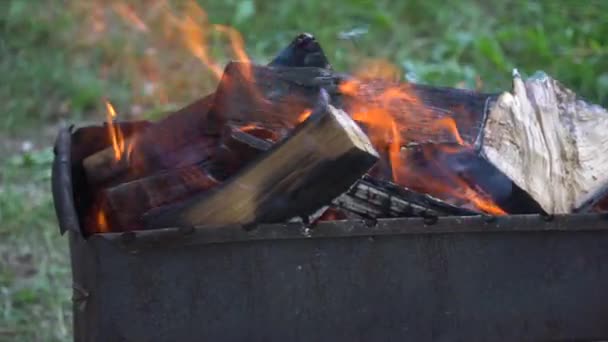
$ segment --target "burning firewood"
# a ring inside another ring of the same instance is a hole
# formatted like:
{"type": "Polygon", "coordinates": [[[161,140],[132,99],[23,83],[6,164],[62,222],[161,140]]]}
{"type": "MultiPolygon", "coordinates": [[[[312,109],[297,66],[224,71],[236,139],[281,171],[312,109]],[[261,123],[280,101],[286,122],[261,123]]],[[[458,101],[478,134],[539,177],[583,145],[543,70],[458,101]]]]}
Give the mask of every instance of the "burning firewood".
{"type": "Polygon", "coordinates": [[[365,177],[360,180],[347,192],[335,199],[334,202],[338,207],[368,218],[409,217],[413,216],[428,217],[433,217],[451,215],[466,216],[479,214],[473,211],[448,204],[436,198],[425,194],[421,194],[385,181],[380,181],[370,177],[365,177]]]}
{"type": "Polygon", "coordinates": [[[492,106],[487,117],[480,140],[481,154],[532,197],[547,213],[558,214],[584,211],[601,198],[608,188],[608,111],[599,106],[588,103],[578,97],[575,93],[547,75],[537,75],[525,81],[514,71],[513,91],[503,93],[492,106]]]}
{"type": "MultiPolygon", "coordinates": [[[[124,141],[125,150],[120,152],[120,157],[116,158],[112,147],[107,148],[86,158],[83,162],[88,181],[94,185],[109,183],[115,184],[152,174],[157,171],[171,167],[175,167],[175,160],[171,156],[179,157],[179,162],[185,165],[203,161],[208,157],[207,153],[208,149],[203,146],[199,149],[188,148],[197,142],[203,145],[210,141],[209,137],[219,135],[222,125],[209,117],[208,111],[213,104],[216,112],[221,103],[221,95],[211,94],[199,100],[155,123],[147,130],[131,139],[124,141]],[[189,154],[190,158],[184,158],[184,154],[189,154]]],[[[291,69],[306,67],[305,70],[322,70],[331,67],[321,47],[313,36],[307,33],[301,33],[269,64],[274,67],[291,69]]],[[[314,79],[315,71],[310,71],[312,79],[314,79]]],[[[312,100],[317,95],[315,90],[312,100]]],[[[301,74],[309,74],[305,71],[301,74]]]]}
{"type": "Polygon", "coordinates": [[[453,133],[437,125],[445,118],[452,119],[462,131],[459,135],[467,143],[475,143],[488,104],[496,95],[480,93],[459,89],[429,86],[406,83],[395,83],[382,80],[355,80],[350,76],[318,68],[294,68],[272,67],[231,61],[227,66],[217,91],[215,101],[210,111],[216,120],[255,121],[291,128],[301,121],[301,113],[312,106],[319,88],[325,89],[331,96],[331,104],[348,112],[358,122],[367,126],[394,124],[403,142],[434,143],[457,142],[453,133]]]}
{"type": "MultiPolygon", "coordinates": [[[[231,62],[226,66],[223,76],[217,89],[213,105],[210,110],[211,119],[215,122],[235,121],[248,122],[262,122],[268,125],[282,127],[293,127],[299,123],[302,112],[309,110],[315,105],[320,87],[330,94],[336,94],[338,91],[337,87],[340,77],[329,70],[312,67],[272,67],[240,62],[231,62]]],[[[332,104],[339,107],[338,103],[332,102],[332,104]]]]}
{"type": "Polygon", "coordinates": [[[142,228],[141,216],[146,212],[157,207],[185,199],[189,196],[208,190],[221,183],[212,176],[208,169],[208,165],[195,165],[191,166],[163,171],[154,175],[128,182],[101,191],[100,207],[112,224],[115,230],[130,230],[142,228]]]}
{"type": "Polygon", "coordinates": [[[194,197],[182,203],[154,210],[147,214],[145,219],[148,227],[155,227],[205,225],[252,224],[258,222],[281,222],[296,216],[306,216],[329,203],[336,197],[345,191],[377,162],[378,155],[368,138],[356,123],[344,112],[329,105],[322,105],[310,115],[311,116],[295,129],[291,136],[278,143],[257,159],[217,188],[194,197]]]}
{"type": "Polygon", "coordinates": [[[111,146],[89,156],[83,160],[83,166],[89,183],[95,185],[107,183],[112,183],[116,184],[127,181],[171,167],[175,167],[177,162],[185,165],[203,161],[209,157],[210,148],[216,143],[213,137],[205,134],[208,108],[213,104],[213,96],[209,95],[151,125],[147,129],[124,142],[125,149],[117,159],[115,155],[116,151],[111,146]]]}
{"type": "MultiPolygon", "coordinates": [[[[410,190],[387,181],[378,180],[368,175],[361,179],[347,191],[334,200],[334,210],[343,209],[360,217],[375,218],[421,216],[434,216],[457,215],[463,216],[477,214],[476,212],[449,204],[437,198],[410,190]]],[[[277,137],[273,136],[273,132],[264,128],[255,126],[248,128],[248,132],[244,132],[242,127],[227,125],[220,147],[221,152],[215,154],[221,159],[228,162],[217,162],[217,157],[214,164],[222,171],[241,167],[263,152],[269,150],[277,137]]],[[[307,218],[311,223],[326,210],[331,207],[327,206],[307,218]]],[[[376,165],[378,165],[383,161],[379,160],[376,165]]]]}
{"type": "Polygon", "coordinates": [[[270,149],[273,143],[279,139],[275,132],[262,127],[249,125],[244,127],[231,124],[227,124],[218,147],[214,161],[213,169],[216,176],[221,179],[225,179],[232,175],[260,155],[261,153],[270,149]]]}
{"type": "MultiPolygon", "coordinates": [[[[331,104],[352,113],[353,118],[367,129],[376,125],[393,125],[400,134],[401,142],[454,142],[454,134],[433,124],[444,118],[453,118],[462,128],[462,136],[467,142],[477,136],[487,101],[493,96],[464,90],[408,84],[394,84],[376,80],[358,84],[348,76],[325,69],[312,67],[261,66],[247,63],[231,62],[227,66],[216,92],[202,99],[154,124],[144,132],[125,142],[126,149],[118,159],[110,147],[85,159],[83,164],[90,184],[117,183],[141,177],[173,166],[176,161],[172,158],[185,154],[184,149],[195,143],[204,144],[221,134],[222,128],[227,121],[260,122],[273,127],[292,128],[302,120],[302,114],[314,106],[319,89],[323,87],[331,96],[331,104]],[[365,107],[371,114],[358,110],[365,107]],[[382,111],[381,117],[373,116],[382,111]]],[[[207,149],[194,149],[191,162],[199,162],[208,158],[207,149]]]]}
{"type": "Polygon", "coordinates": [[[410,146],[401,150],[401,164],[407,166],[395,175],[399,184],[417,192],[428,194],[460,207],[476,208],[493,215],[516,214],[526,214],[543,212],[536,202],[518,187],[512,181],[478,153],[473,146],[465,145],[425,144],[410,146]]]}

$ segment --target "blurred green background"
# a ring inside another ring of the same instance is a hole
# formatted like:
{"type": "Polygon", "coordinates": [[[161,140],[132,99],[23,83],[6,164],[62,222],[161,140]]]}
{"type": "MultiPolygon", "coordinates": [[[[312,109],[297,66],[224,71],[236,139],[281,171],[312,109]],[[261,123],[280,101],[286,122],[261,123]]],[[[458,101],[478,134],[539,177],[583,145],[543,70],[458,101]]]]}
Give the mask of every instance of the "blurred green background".
{"type": "Polygon", "coordinates": [[[217,81],[207,67],[194,56],[190,48],[200,46],[202,36],[208,39],[206,50],[220,68],[232,57],[226,35],[213,30],[212,24],[227,24],[242,33],[246,50],[253,60],[265,63],[299,32],[308,31],[317,37],[335,68],[340,71],[355,71],[371,57],[392,63],[404,80],[490,91],[510,90],[511,69],[517,67],[525,76],[541,69],[593,102],[608,106],[608,1],[490,1],[464,0],[450,3],[444,0],[411,1],[359,0],[334,2],[317,0],[280,2],[247,0],[199,1],[206,14],[186,1],[138,0],[126,1],[2,0],[0,7],[0,341],[70,341],[71,321],[71,284],[66,240],[58,235],[50,194],[51,145],[59,126],[69,123],[101,122],[106,118],[101,102],[108,98],[115,106],[121,119],[156,119],[165,112],[183,106],[212,90],[217,81]],[[186,24],[195,24],[198,29],[183,30],[186,24]]]}

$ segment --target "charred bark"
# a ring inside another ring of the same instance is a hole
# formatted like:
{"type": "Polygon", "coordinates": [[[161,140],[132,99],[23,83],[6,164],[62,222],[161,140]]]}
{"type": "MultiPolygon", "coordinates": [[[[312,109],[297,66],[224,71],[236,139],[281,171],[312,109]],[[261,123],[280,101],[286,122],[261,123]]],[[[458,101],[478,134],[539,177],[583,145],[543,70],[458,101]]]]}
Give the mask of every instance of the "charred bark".
{"type": "Polygon", "coordinates": [[[128,182],[103,190],[100,195],[99,206],[107,218],[112,221],[112,229],[116,231],[143,229],[142,215],[152,209],[178,201],[183,200],[193,195],[211,189],[221,182],[213,177],[208,169],[208,165],[194,165],[187,167],[174,169],[160,172],[154,175],[128,182]]]}
{"type": "Polygon", "coordinates": [[[389,182],[377,180],[371,177],[364,177],[355,184],[350,190],[334,200],[334,204],[338,207],[361,216],[374,219],[396,217],[410,217],[414,216],[423,217],[432,217],[453,215],[466,216],[479,214],[473,211],[451,205],[441,200],[426,194],[422,194],[389,182]]]}
{"type": "Polygon", "coordinates": [[[88,181],[92,185],[116,184],[152,174],[158,171],[174,167],[178,164],[183,166],[203,161],[210,156],[211,148],[215,143],[215,137],[207,132],[207,113],[213,102],[213,95],[209,95],[151,125],[141,132],[126,140],[124,145],[128,147],[117,161],[112,145],[83,159],[83,165],[88,181]]]}
{"type": "Polygon", "coordinates": [[[182,203],[152,211],[145,216],[148,227],[207,225],[215,226],[233,224],[246,225],[261,222],[280,222],[298,216],[305,217],[331,202],[336,197],[345,191],[377,161],[378,155],[367,137],[346,113],[331,106],[324,106],[296,128],[290,137],[273,146],[270,150],[228,180],[220,187],[207,193],[196,196],[182,203]]]}
{"type": "Polygon", "coordinates": [[[397,83],[380,80],[356,80],[347,75],[335,73],[329,70],[317,68],[291,68],[263,66],[245,63],[231,62],[226,68],[211,111],[216,121],[235,120],[245,122],[259,122],[280,127],[293,127],[299,122],[302,112],[313,107],[320,87],[330,93],[332,105],[342,108],[350,114],[367,110],[371,111],[378,108],[386,112],[396,123],[403,142],[432,143],[455,143],[461,138],[465,143],[474,144],[478,136],[488,104],[495,99],[495,95],[475,92],[461,89],[420,85],[409,83],[397,83]],[[459,138],[451,131],[440,125],[447,119],[452,119],[459,131],[459,138]]]}

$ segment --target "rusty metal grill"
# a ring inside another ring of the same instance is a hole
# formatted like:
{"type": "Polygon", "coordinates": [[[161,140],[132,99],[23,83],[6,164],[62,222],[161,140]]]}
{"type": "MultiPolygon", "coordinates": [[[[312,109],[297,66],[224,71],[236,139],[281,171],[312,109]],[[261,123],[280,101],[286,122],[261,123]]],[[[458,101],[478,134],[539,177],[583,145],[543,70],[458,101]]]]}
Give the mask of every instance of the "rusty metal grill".
{"type": "Polygon", "coordinates": [[[74,328],[76,341],[363,341],[482,340],[486,341],[555,340],[600,340],[608,337],[608,216],[594,214],[557,216],[517,215],[502,217],[463,217],[388,219],[372,222],[359,220],[326,222],[310,227],[294,224],[261,225],[250,231],[237,226],[210,229],[186,227],[83,236],[79,211],[86,201],[86,192],[80,184],[78,163],[87,153],[82,137],[97,129],[88,127],[75,131],[68,129],[61,131],[56,143],[53,176],[54,201],[61,230],[69,233],[74,289],[74,328]]]}

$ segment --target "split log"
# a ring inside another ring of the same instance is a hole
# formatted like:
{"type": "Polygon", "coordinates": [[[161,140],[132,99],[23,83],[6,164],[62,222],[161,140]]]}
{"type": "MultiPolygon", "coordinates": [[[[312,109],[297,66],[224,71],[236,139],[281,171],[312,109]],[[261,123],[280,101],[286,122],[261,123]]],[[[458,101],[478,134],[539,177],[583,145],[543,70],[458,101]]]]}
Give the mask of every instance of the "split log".
{"type": "MultiPolygon", "coordinates": [[[[396,185],[390,182],[376,179],[372,175],[372,171],[383,162],[379,160],[370,170],[367,176],[360,180],[347,191],[333,201],[333,206],[327,206],[315,213],[303,218],[292,218],[291,221],[306,222],[314,222],[325,214],[326,210],[333,212],[339,217],[343,217],[345,213],[339,213],[340,209],[345,210],[358,216],[372,219],[392,217],[432,216],[458,215],[463,216],[477,214],[473,211],[455,206],[427,194],[420,193],[407,188],[396,185]]],[[[233,161],[232,168],[237,164],[244,165],[261,153],[271,148],[272,142],[249,134],[254,133],[268,138],[269,134],[262,128],[251,127],[246,134],[241,128],[233,125],[228,125],[223,140],[221,149],[225,152],[217,152],[217,157],[226,155],[233,161]]],[[[477,156],[478,161],[482,163],[488,163],[484,160],[477,156]]],[[[227,168],[223,162],[222,169],[227,168]]],[[[510,191],[510,180],[506,179],[509,183],[509,193],[510,191]]]]}
{"type": "Polygon", "coordinates": [[[348,191],[334,200],[334,204],[338,207],[357,214],[364,217],[374,219],[396,217],[410,217],[414,216],[423,217],[432,217],[452,215],[465,216],[478,215],[479,213],[467,209],[454,206],[432,196],[415,192],[408,189],[389,182],[377,180],[367,176],[360,180],[348,191]]]}
{"type": "MultiPolygon", "coordinates": [[[[278,135],[272,131],[256,125],[238,126],[231,124],[227,124],[213,164],[213,174],[223,180],[225,179],[272,147],[273,143],[279,140],[278,135]]],[[[295,217],[289,220],[289,222],[302,222],[306,224],[310,224],[319,220],[331,207],[326,206],[305,217],[295,217]]]]}
{"type": "Polygon", "coordinates": [[[233,224],[247,225],[262,222],[282,222],[296,216],[307,216],[325,205],[345,191],[377,161],[378,155],[367,137],[346,113],[330,105],[326,105],[315,111],[309,118],[296,128],[290,137],[276,144],[272,148],[219,187],[204,194],[198,195],[182,203],[153,210],[144,216],[148,227],[207,225],[217,226],[233,224]]]}
{"type": "Polygon", "coordinates": [[[549,214],[561,214],[585,211],[601,198],[608,188],[608,113],[605,109],[582,100],[575,93],[547,75],[540,73],[524,82],[515,70],[513,84],[513,92],[503,92],[489,111],[481,137],[479,145],[482,155],[532,197],[549,214]]]}
{"type": "Polygon", "coordinates": [[[112,221],[112,227],[120,231],[139,229],[143,227],[141,218],[144,213],[152,209],[178,201],[183,200],[194,194],[211,189],[221,182],[213,177],[207,169],[209,165],[192,165],[192,166],[164,171],[154,175],[128,182],[106,189],[101,192],[99,203],[106,217],[112,221]]]}

